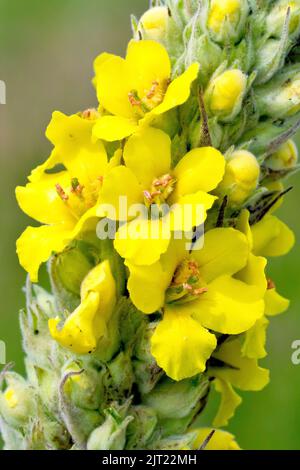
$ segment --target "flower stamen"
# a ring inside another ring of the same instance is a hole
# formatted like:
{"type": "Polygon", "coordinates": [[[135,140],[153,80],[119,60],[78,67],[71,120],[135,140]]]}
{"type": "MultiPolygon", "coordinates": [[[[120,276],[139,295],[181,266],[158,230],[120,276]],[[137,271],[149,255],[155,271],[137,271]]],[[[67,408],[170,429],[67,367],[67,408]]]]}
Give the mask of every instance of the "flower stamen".
{"type": "Polygon", "coordinates": [[[61,186],[61,185],[57,183],[55,186],[57,193],[61,199],[65,202],[69,199],[69,197],[65,192],[61,186]]]}
{"type": "Polygon", "coordinates": [[[184,303],[192,301],[196,299],[201,295],[205,294],[208,290],[207,286],[205,286],[200,274],[199,267],[196,261],[192,259],[186,259],[178,266],[175,272],[170,286],[166,292],[166,303],[184,303]]]}
{"type": "Polygon", "coordinates": [[[146,205],[149,207],[153,204],[159,205],[164,204],[173,191],[176,183],[176,179],[170,175],[166,174],[159,178],[155,179],[152,183],[150,190],[143,191],[144,196],[146,205]]]}

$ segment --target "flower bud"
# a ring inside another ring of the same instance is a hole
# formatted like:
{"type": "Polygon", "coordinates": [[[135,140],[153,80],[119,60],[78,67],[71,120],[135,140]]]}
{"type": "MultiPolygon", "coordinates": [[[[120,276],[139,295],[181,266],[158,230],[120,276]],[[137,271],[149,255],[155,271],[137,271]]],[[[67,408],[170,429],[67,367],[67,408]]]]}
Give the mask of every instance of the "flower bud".
{"type": "Polygon", "coordinates": [[[144,396],[144,403],[154,409],[157,415],[159,420],[165,420],[169,419],[174,420],[181,419],[187,417],[207,392],[208,383],[207,378],[199,375],[195,378],[182,380],[177,382],[175,382],[168,378],[162,379],[150,393],[144,396]]]}
{"type": "Polygon", "coordinates": [[[169,19],[168,8],[165,6],[158,6],[153,8],[152,8],[145,12],[139,21],[138,30],[142,35],[143,39],[153,40],[158,41],[162,41],[165,39],[167,31],[169,19]]]}
{"type": "Polygon", "coordinates": [[[294,168],[297,163],[298,159],[298,152],[297,147],[294,141],[290,139],[279,147],[277,151],[266,159],[265,163],[267,167],[275,171],[279,171],[294,168]]]}
{"type": "Polygon", "coordinates": [[[282,0],[277,2],[271,10],[266,19],[266,25],[269,35],[275,37],[280,38],[282,33],[283,28],[285,23],[288,9],[290,9],[289,34],[291,38],[297,36],[300,28],[300,4],[299,0],[288,1],[286,0],[282,0]]]}
{"type": "Polygon", "coordinates": [[[197,40],[195,48],[195,57],[192,57],[193,61],[200,61],[201,65],[199,72],[199,79],[202,85],[206,85],[209,79],[218,67],[222,60],[222,50],[220,46],[215,43],[210,39],[208,35],[203,34],[197,40]]]}
{"type": "Polygon", "coordinates": [[[282,119],[294,115],[300,111],[300,75],[299,66],[293,66],[279,74],[270,82],[268,84],[257,87],[255,92],[256,102],[260,115],[269,117],[282,119]]]}
{"type": "Polygon", "coordinates": [[[156,327],[156,323],[149,323],[149,324],[139,329],[139,338],[135,347],[135,354],[136,360],[134,360],[134,371],[139,391],[143,394],[148,393],[152,390],[163,375],[163,371],[157,364],[151,352],[151,339],[156,327]]]}
{"type": "Polygon", "coordinates": [[[267,83],[284,64],[286,56],[290,49],[291,42],[289,36],[290,14],[290,9],[286,9],[285,16],[283,17],[282,28],[279,38],[273,37],[270,38],[266,37],[266,42],[258,47],[257,52],[257,62],[255,68],[257,76],[256,77],[256,83],[259,84],[267,83]]]}
{"type": "Polygon", "coordinates": [[[57,301],[58,307],[62,310],[66,309],[71,311],[75,309],[78,304],[80,293],[80,286],[83,279],[93,266],[90,259],[82,252],[81,247],[84,245],[77,242],[75,242],[61,253],[55,255],[49,260],[48,267],[52,290],[57,301]]]}
{"type": "Polygon", "coordinates": [[[128,351],[125,352],[121,351],[112,361],[107,364],[107,374],[105,378],[105,382],[106,388],[114,392],[115,396],[120,395],[120,397],[126,396],[131,390],[133,385],[134,379],[131,360],[130,352],[128,351]]]}
{"type": "Polygon", "coordinates": [[[138,405],[130,408],[130,413],[134,418],[129,424],[127,431],[126,447],[129,449],[144,449],[152,436],[155,430],[157,423],[157,419],[155,411],[151,408],[142,405],[138,405]]]}
{"type": "Polygon", "coordinates": [[[48,330],[48,321],[50,316],[55,314],[54,296],[50,295],[43,289],[36,285],[33,286],[28,282],[26,287],[27,305],[27,309],[20,311],[20,323],[23,340],[23,347],[29,360],[33,365],[38,364],[41,369],[51,369],[51,359],[53,347],[53,342],[48,330]]]}
{"type": "Polygon", "coordinates": [[[34,416],[36,412],[36,406],[33,390],[22,377],[15,373],[11,372],[6,372],[5,379],[7,386],[6,390],[0,394],[0,413],[8,424],[17,428],[23,425],[26,425],[29,416],[34,416]]]}
{"type": "Polygon", "coordinates": [[[94,430],[91,434],[88,440],[87,447],[88,450],[123,450],[125,445],[126,439],[126,430],[129,423],[133,420],[132,416],[123,417],[119,411],[113,407],[106,410],[106,419],[103,424],[94,430]]]}
{"type": "Polygon", "coordinates": [[[56,270],[64,287],[70,292],[76,295],[79,295],[81,282],[93,266],[91,262],[78,247],[74,244],[72,247],[67,249],[56,257],[56,270]]]}
{"type": "Polygon", "coordinates": [[[241,110],[243,100],[247,86],[247,77],[244,73],[237,69],[232,69],[224,72],[212,80],[208,88],[205,93],[205,101],[211,114],[218,116],[222,121],[230,121],[236,117],[241,110]]]}
{"type": "Polygon", "coordinates": [[[64,392],[68,395],[72,404],[80,408],[95,410],[99,408],[104,397],[102,380],[104,375],[102,371],[98,372],[94,369],[81,362],[83,361],[77,361],[69,364],[63,371],[64,377],[67,376],[64,388],[64,392]]]}
{"type": "Polygon", "coordinates": [[[191,450],[194,442],[197,436],[196,431],[192,431],[185,434],[172,436],[161,439],[155,441],[151,447],[155,450],[175,450],[179,451],[186,450],[191,450]]]}
{"type": "Polygon", "coordinates": [[[228,43],[228,40],[236,41],[239,37],[244,26],[249,9],[247,0],[211,0],[207,21],[207,27],[211,35],[215,41],[223,43],[228,43]]]}
{"type": "Polygon", "coordinates": [[[226,165],[224,178],[217,189],[217,193],[221,195],[227,195],[231,204],[235,205],[242,204],[253,192],[256,188],[258,184],[260,173],[260,166],[255,156],[251,153],[245,150],[237,150],[230,155],[227,161],[226,165]]]}

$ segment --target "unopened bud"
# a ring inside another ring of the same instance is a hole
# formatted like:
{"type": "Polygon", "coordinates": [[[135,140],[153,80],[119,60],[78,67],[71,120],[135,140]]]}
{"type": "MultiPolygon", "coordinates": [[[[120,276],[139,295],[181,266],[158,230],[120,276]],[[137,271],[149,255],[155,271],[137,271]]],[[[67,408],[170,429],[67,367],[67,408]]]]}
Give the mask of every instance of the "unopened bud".
{"type": "Polygon", "coordinates": [[[111,406],[106,412],[106,419],[103,424],[94,430],[91,434],[88,440],[87,447],[88,450],[123,450],[125,445],[126,439],[126,431],[128,424],[132,421],[133,417],[130,416],[124,417],[122,415],[118,410],[111,406]]]}
{"type": "Polygon", "coordinates": [[[22,377],[15,373],[11,372],[7,372],[5,375],[7,386],[6,390],[0,394],[0,415],[2,415],[6,422],[12,426],[17,428],[21,425],[25,425],[28,421],[28,416],[35,416],[35,399],[33,390],[22,377]]]}
{"type": "Polygon", "coordinates": [[[287,117],[295,115],[300,109],[300,75],[299,66],[293,66],[279,74],[269,83],[256,88],[256,101],[258,109],[261,115],[276,118],[283,119],[287,117]]]}
{"type": "Polygon", "coordinates": [[[257,49],[257,62],[255,67],[256,73],[256,83],[259,84],[267,83],[284,64],[286,56],[290,49],[291,41],[289,35],[289,31],[291,16],[291,9],[286,7],[284,16],[282,18],[282,26],[280,34],[278,38],[271,33],[266,38],[266,42],[257,49]]]}
{"type": "Polygon", "coordinates": [[[92,268],[92,264],[88,258],[79,248],[79,247],[75,245],[67,249],[60,254],[56,258],[56,272],[59,277],[61,282],[66,290],[78,296],[80,292],[80,286],[83,279],[86,275],[92,268]]]}
{"type": "Polygon", "coordinates": [[[195,49],[195,57],[192,58],[196,61],[201,57],[201,67],[199,71],[199,79],[204,86],[206,85],[208,81],[211,76],[216,70],[221,62],[222,54],[222,50],[220,46],[210,39],[208,35],[202,34],[197,41],[195,49]]]}
{"type": "Polygon", "coordinates": [[[182,381],[174,382],[168,378],[162,379],[151,392],[143,397],[145,404],[155,410],[159,420],[165,420],[170,419],[175,420],[184,418],[190,415],[191,411],[193,411],[201,399],[206,394],[209,383],[206,377],[201,376],[197,376],[197,378],[181,380],[182,381]]]}
{"type": "Polygon", "coordinates": [[[253,192],[256,188],[258,184],[260,173],[260,166],[255,156],[251,153],[245,150],[237,150],[230,155],[227,161],[224,178],[217,189],[217,193],[223,195],[227,195],[229,199],[229,202],[235,205],[242,204],[253,192]]]}
{"type": "Polygon", "coordinates": [[[141,18],[139,22],[138,29],[144,39],[159,41],[163,41],[166,35],[169,19],[168,8],[164,6],[157,6],[146,11],[141,18]]]}
{"type": "Polygon", "coordinates": [[[267,17],[266,22],[267,30],[270,36],[280,38],[282,33],[288,10],[290,10],[289,33],[290,37],[297,36],[300,26],[300,1],[298,0],[289,1],[283,0],[277,3],[271,10],[267,17]]]}
{"type": "Polygon", "coordinates": [[[155,412],[152,408],[145,406],[141,405],[137,405],[130,408],[130,413],[134,418],[129,424],[127,431],[126,447],[129,449],[141,449],[145,448],[148,442],[151,438],[155,430],[157,423],[157,417],[155,412]]]}
{"type": "Polygon", "coordinates": [[[297,163],[298,159],[298,152],[297,147],[294,141],[290,139],[279,147],[277,151],[266,159],[265,163],[267,167],[275,171],[279,171],[287,169],[293,169],[297,163]]]}
{"type": "Polygon", "coordinates": [[[208,12],[207,27],[213,39],[219,42],[226,43],[230,40],[237,40],[245,24],[245,23],[249,9],[247,0],[211,0],[210,7],[208,12]]]}
{"type": "Polygon", "coordinates": [[[197,436],[196,431],[192,431],[185,434],[167,437],[162,439],[160,439],[154,442],[152,448],[156,450],[177,450],[175,451],[191,450],[194,442],[197,436]]]}
{"type": "Polygon", "coordinates": [[[224,72],[214,79],[213,79],[205,93],[205,100],[211,113],[218,116],[222,121],[231,121],[241,110],[243,100],[247,87],[247,77],[244,73],[237,69],[232,69],[224,72]]]}
{"type": "Polygon", "coordinates": [[[163,370],[158,366],[151,352],[151,339],[156,327],[156,323],[153,322],[146,325],[139,331],[139,338],[135,347],[135,350],[134,371],[139,391],[143,394],[149,393],[161,378],[163,374],[163,370]]]}
{"type": "Polygon", "coordinates": [[[102,371],[98,372],[94,369],[83,365],[82,361],[77,361],[69,364],[64,370],[64,377],[67,377],[65,382],[64,391],[69,397],[72,404],[80,408],[95,410],[99,408],[104,395],[102,381],[104,375],[102,371]]]}

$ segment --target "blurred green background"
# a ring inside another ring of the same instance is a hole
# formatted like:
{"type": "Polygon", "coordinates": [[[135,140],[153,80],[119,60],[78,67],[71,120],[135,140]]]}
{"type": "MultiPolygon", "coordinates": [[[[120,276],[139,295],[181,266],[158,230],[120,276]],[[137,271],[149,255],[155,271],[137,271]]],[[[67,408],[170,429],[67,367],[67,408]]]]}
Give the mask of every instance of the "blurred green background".
{"type": "MultiPolygon", "coordinates": [[[[0,207],[1,219],[0,242],[0,280],[1,286],[0,309],[0,340],[5,341],[7,348],[7,362],[15,361],[17,371],[23,371],[22,351],[18,323],[18,310],[25,305],[22,290],[26,275],[19,266],[15,252],[15,240],[28,223],[28,219],[19,210],[15,201],[14,189],[17,184],[24,184],[31,169],[47,157],[51,148],[43,134],[53,110],[60,110],[68,114],[97,104],[91,83],[93,58],[102,51],[124,54],[130,34],[129,14],[133,13],[138,16],[147,8],[148,0],[52,0],[47,2],[38,0],[0,0],[0,79],[5,81],[7,88],[7,105],[0,105],[0,207]]],[[[291,307],[288,313],[274,319],[269,330],[268,345],[269,356],[263,364],[271,369],[271,383],[263,392],[244,394],[244,402],[237,412],[228,429],[233,432],[243,449],[300,449],[300,366],[291,364],[292,341],[300,338],[300,248],[298,244],[288,256],[271,262],[271,277],[275,279],[278,289],[292,300],[291,307]]],[[[286,198],[284,207],[280,210],[281,216],[295,231],[299,239],[300,235],[299,203],[300,197],[300,178],[296,176],[290,181],[295,188],[286,198]]]]}

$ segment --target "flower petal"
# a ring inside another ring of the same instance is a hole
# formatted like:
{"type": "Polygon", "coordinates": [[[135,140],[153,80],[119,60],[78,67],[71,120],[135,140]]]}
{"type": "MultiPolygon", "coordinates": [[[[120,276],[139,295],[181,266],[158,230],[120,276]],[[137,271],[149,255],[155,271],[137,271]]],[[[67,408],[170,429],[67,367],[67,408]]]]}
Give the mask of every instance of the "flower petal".
{"type": "Polygon", "coordinates": [[[101,54],[95,61],[94,66],[96,74],[96,80],[97,95],[100,105],[112,114],[126,118],[130,118],[133,117],[133,111],[129,101],[128,94],[131,88],[128,75],[127,74],[126,63],[124,59],[118,56],[110,54],[101,54]]]}
{"type": "Polygon", "coordinates": [[[245,283],[227,276],[222,276],[211,282],[208,286],[208,292],[201,295],[199,299],[184,305],[185,310],[190,312],[196,320],[200,322],[205,327],[214,331],[225,334],[239,334],[247,330],[252,327],[258,318],[261,318],[264,312],[264,301],[259,298],[259,293],[253,297],[255,292],[252,286],[250,288],[245,283]]]}
{"type": "Polygon", "coordinates": [[[222,275],[232,275],[238,272],[246,265],[249,253],[249,248],[246,237],[240,232],[231,228],[218,228],[207,231],[204,236],[204,244],[202,249],[192,251],[194,256],[200,267],[202,277],[208,282],[222,275]]]}
{"type": "Polygon", "coordinates": [[[210,147],[201,147],[192,150],[183,157],[174,169],[174,174],[177,179],[176,189],[173,198],[175,199],[181,196],[199,191],[209,192],[216,188],[219,183],[222,179],[225,169],[225,161],[224,157],[217,149],[210,147]]]}
{"type": "Polygon", "coordinates": [[[164,219],[160,220],[151,220],[138,218],[120,227],[116,235],[115,242],[115,248],[122,257],[137,265],[150,265],[158,261],[161,255],[167,251],[171,237],[171,232],[168,224],[165,224],[164,219]]]}
{"type": "Polygon", "coordinates": [[[258,359],[263,358],[268,354],[265,349],[266,341],[266,330],[269,322],[265,317],[261,317],[263,318],[258,319],[254,326],[248,330],[245,334],[245,340],[242,348],[242,352],[243,356],[254,359],[258,359]]]}
{"type": "Polygon", "coordinates": [[[221,394],[221,400],[217,414],[214,419],[213,425],[217,427],[227,426],[230,419],[234,416],[236,408],[241,404],[242,400],[240,396],[235,392],[233,388],[229,382],[223,380],[215,379],[214,383],[216,391],[221,394]]]}
{"type": "Polygon", "coordinates": [[[263,298],[267,288],[267,280],[265,274],[265,270],[267,262],[266,258],[262,257],[255,256],[250,252],[247,264],[241,271],[234,276],[235,278],[240,280],[247,284],[249,287],[252,286],[254,287],[253,299],[258,296],[258,297],[263,298]]]}
{"type": "Polygon", "coordinates": [[[126,262],[127,267],[129,268],[130,274],[127,287],[132,301],[137,308],[144,313],[150,314],[162,308],[164,304],[165,295],[165,291],[171,282],[174,271],[164,271],[160,262],[157,262],[149,266],[137,266],[128,262],[126,262]]]}
{"type": "Polygon", "coordinates": [[[126,166],[132,170],[144,190],[150,190],[152,184],[155,179],[170,173],[171,161],[171,141],[168,135],[159,129],[153,128],[145,128],[140,130],[132,136],[130,137],[125,146],[123,156],[126,166]]]}
{"type": "Polygon", "coordinates": [[[49,320],[49,329],[53,338],[63,346],[78,354],[85,354],[90,353],[96,349],[98,340],[106,334],[107,330],[107,324],[110,318],[116,303],[116,285],[111,270],[109,262],[106,260],[98,265],[89,272],[83,281],[81,288],[81,302],[77,309],[66,319],[62,328],[56,328],[61,321],[59,317],[49,320]]]}
{"type": "MultiPolygon", "coordinates": [[[[109,171],[104,179],[99,198],[99,204],[97,211],[98,216],[103,217],[107,217],[113,220],[119,220],[123,221],[128,219],[130,207],[131,209],[133,205],[143,203],[143,195],[142,190],[133,172],[125,166],[118,166],[109,171]],[[115,212],[115,217],[113,213],[113,212],[115,212]]],[[[132,213],[132,216],[137,215],[132,213]]]]}
{"type": "Polygon", "coordinates": [[[269,383],[269,371],[258,366],[257,361],[246,357],[242,356],[241,351],[241,344],[239,338],[233,340],[227,341],[213,354],[215,358],[229,365],[229,367],[214,367],[209,369],[209,374],[224,381],[230,382],[233,386],[246,391],[257,391],[262,389],[269,383]]]}
{"type": "Polygon", "coordinates": [[[49,224],[64,223],[75,224],[76,219],[72,215],[69,209],[59,196],[56,189],[56,184],[59,184],[63,187],[70,185],[70,179],[68,173],[64,171],[56,174],[45,174],[37,181],[28,183],[25,187],[18,186],[16,189],[16,196],[19,206],[26,214],[42,223],[49,224]]]}
{"type": "Polygon", "coordinates": [[[163,102],[153,110],[150,114],[155,115],[159,115],[169,110],[186,102],[190,95],[190,91],[191,85],[198,75],[199,68],[199,64],[194,63],[181,75],[173,80],[169,86],[165,95],[163,102]]]}
{"type": "Polygon", "coordinates": [[[268,316],[274,316],[283,313],[289,308],[290,302],[289,300],[281,296],[274,288],[271,289],[268,289],[265,294],[265,314],[268,316]]]}
{"type": "MultiPolygon", "coordinates": [[[[48,321],[49,330],[51,335],[59,344],[77,354],[86,354],[95,350],[97,343],[97,339],[93,327],[93,321],[99,306],[99,294],[96,292],[90,292],[88,296],[84,299],[77,309],[67,318],[62,328],[59,328],[59,326],[61,319],[57,317],[48,321]]],[[[102,337],[106,332],[106,325],[103,318],[101,322],[101,329],[98,330],[102,337]]],[[[99,329],[100,322],[98,322],[98,327],[99,329]]]]}
{"type": "Polygon", "coordinates": [[[68,171],[71,178],[75,177],[79,180],[81,185],[88,185],[99,177],[104,175],[108,164],[106,151],[102,141],[92,142],[92,131],[95,121],[83,118],[79,115],[74,115],[68,116],[59,112],[54,112],[50,123],[47,128],[46,133],[47,138],[56,146],[52,156],[48,159],[46,163],[35,169],[30,178],[32,180],[37,178],[39,173],[42,177],[41,171],[52,168],[58,163],[63,164],[68,171]]]}
{"type": "Polygon", "coordinates": [[[132,119],[127,118],[119,116],[103,116],[98,119],[95,124],[93,128],[92,134],[94,138],[98,139],[102,139],[111,142],[121,140],[127,137],[135,132],[138,128],[136,122],[132,119]]]}
{"type": "Polygon", "coordinates": [[[249,211],[247,209],[243,209],[240,214],[237,220],[236,229],[242,232],[246,237],[248,241],[250,250],[252,250],[253,246],[253,240],[252,233],[249,221],[250,215],[249,211]]]}
{"type": "Polygon", "coordinates": [[[161,256],[160,261],[148,266],[137,266],[127,260],[125,264],[129,269],[130,274],[128,284],[128,288],[131,299],[138,309],[145,313],[152,313],[162,308],[164,304],[166,290],[170,285],[176,268],[180,263],[189,253],[186,240],[181,240],[171,239],[167,252],[161,256]]]}
{"type": "Polygon", "coordinates": [[[41,264],[47,261],[53,252],[60,252],[64,249],[70,238],[71,232],[69,228],[63,225],[57,225],[49,226],[46,225],[38,227],[27,227],[26,229],[17,241],[17,252],[21,266],[29,273],[32,282],[38,282],[38,271],[41,264]]]}
{"type": "Polygon", "coordinates": [[[72,231],[71,234],[70,239],[74,239],[79,236],[81,232],[86,231],[91,231],[96,229],[96,225],[99,220],[97,216],[97,207],[96,205],[85,212],[81,218],[78,221],[72,231]]]}
{"type": "MultiPolygon", "coordinates": [[[[150,90],[152,85],[153,81],[165,81],[169,79],[171,72],[171,63],[166,49],[160,43],[150,40],[143,40],[139,41],[131,40],[128,46],[126,58],[126,74],[130,83],[131,89],[134,89],[138,92],[139,96],[144,96],[146,90],[150,90]]],[[[123,75],[118,75],[118,81],[122,76],[123,75]]]]}
{"type": "Polygon", "coordinates": [[[57,150],[54,148],[51,153],[48,159],[43,163],[32,170],[30,176],[29,174],[28,180],[33,183],[38,182],[44,175],[46,170],[53,168],[60,163],[61,159],[61,157],[57,150]]]}
{"type": "Polygon", "coordinates": [[[156,360],[158,365],[163,368],[167,375],[174,380],[181,380],[195,375],[204,371],[206,367],[206,362],[216,347],[217,343],[215,336],[210,333],[189,316],[179,311],[168,307],[165,310],[164,316],[158,325],[151,339],[151,351],[156,360]]]}
{"type": "Polygon", "coordinates": [[[295,242],[295,238],[293,233],[286,224],[273,215],[267,215],[259,222],[252,226],[253,244],[253,250],[254,254],[268,257],[269,256],[281,256],[287,254],[292,248],[295,242]]]}
{"type": "Polygon", "coordinates": [[[180,197],[172,206],[169,214],[171,227],[172,231],[183,231],[188,232],[204,223],[207,217],[207,211],[213,206],[215,199],[217,198],[202,191],[198,191],[198,192],[180,197]]]}

